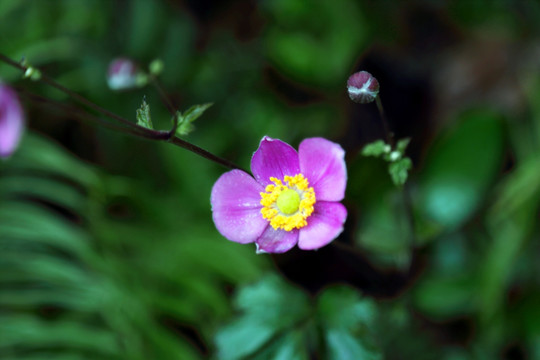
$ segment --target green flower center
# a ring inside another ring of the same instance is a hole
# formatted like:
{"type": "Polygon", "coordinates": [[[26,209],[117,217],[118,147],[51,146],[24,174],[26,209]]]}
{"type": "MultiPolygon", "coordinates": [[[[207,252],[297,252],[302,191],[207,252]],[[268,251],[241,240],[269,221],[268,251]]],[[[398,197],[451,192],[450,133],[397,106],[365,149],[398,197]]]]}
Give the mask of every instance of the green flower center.
{"type": "Polygon", "coordinates": [[[298,211],[300,203],[300,197],[297,191],[290,189],[288,189],[280,193],[276,201],[277,207],[282,214],[290,215],[298,211]]]}

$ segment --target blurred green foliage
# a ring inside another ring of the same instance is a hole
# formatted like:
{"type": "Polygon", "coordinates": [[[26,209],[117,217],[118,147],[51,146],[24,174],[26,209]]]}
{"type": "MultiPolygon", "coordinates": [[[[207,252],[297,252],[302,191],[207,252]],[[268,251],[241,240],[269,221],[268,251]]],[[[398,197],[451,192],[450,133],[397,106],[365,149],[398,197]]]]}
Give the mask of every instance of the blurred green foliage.
{"type": "MultiPolygon", "coordinates": [[[[366,283],[346,276],[327,284],[325,278],[294,282],[280,256],[256,255],[253,245],[238,245],[222,238],[212,224],[209,197],[213,183],[225,169],[170,144],[147,141],[103,129],[79,114],[58,107],[56,102],[75,104],[63,94],[43,83],[24,80],[20,71],[0,63],[0,78],[20,91],[29,128],[15,156],[0,163],[0,358],[5,359],[241,359],[540,359],[539,207],[540,195],[540,79],[537,45],[540,33],[540,5],[535,1],[353,1],[205,1],[1,0],[0,5],[0,51],[15,60],[21,59],[101,106],[135,122],[143,97],[152,110],[152,127],[171,130],[171,115],[152,86],[119,93],[108,90],[105,78],[109,62],[120,55],[134,59],[143,70],[160,58],[164,64],[158,79],[178,110],[187,109],[183,138],[246,168],[261,136],[268,135],[296,145],[305,137],[322,136],[340,142],[346,148],[349,179],[345,203],[350,213],[343,235],[335,242],[356,247],[353,265],[365,272],[366,283]],[[360,156],[366,143],[374,143],[370,155],[390,155],[379,141],[384,136],[370,116],[375,108],[350,102],[344,89],[348,75],[364,66],[379,79],[381,99],[396,139],[412,139],[399,147],[400,161],[360,156]],[[203,112],[194,132],[188,125],[203,112]],[[35,101],[34,93],[52,100],[35,101]]],[[[332,275],[347,260],[328,260],[315,266],[332,275]]],[[[313,269],[294,269],[311,274],[313,269]]]]}
{"type": "Polygon", "coordinates": [[[375,345],[371,329],[374,325],[377,315],[376,308],[373,302],[363,298],[353,289],[343,286],[336,286],[326,289],[312,302],[304,292],[291,286],[276,276],[268,275],[256,284],[243,288],[236,296],[234,306],[242,312],[238,318],[220,330],[216,336],[219,359],[242,359],[246,357],[257,359],[309,359],[311,354],[323,354],[326,359],[381,359],[381,354],[375,345]]]}

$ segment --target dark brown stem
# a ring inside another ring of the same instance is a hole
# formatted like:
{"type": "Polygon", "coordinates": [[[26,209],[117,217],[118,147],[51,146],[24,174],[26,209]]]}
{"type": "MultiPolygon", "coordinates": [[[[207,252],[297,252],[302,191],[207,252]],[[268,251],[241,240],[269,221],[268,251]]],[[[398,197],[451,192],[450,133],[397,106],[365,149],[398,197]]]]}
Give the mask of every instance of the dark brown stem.
{"type": "Polygon", "coordinates": [[[25,98],[27,98],[36,103],[47,105],[61,110],[76,117],[77,119],[84,120],[88,120],[94,123],[98,123],[102,127],[112,130],[125,133],[137,137],[148,139],[148,135],[139,131],[138,129],[127,128],[121,125],[114,124],[99,117],[89,113],[79,108],[69,105],[64,104],[24,90],[18,89],[18,92],[25,98]]]}
{"type": "MultiPolygon", "coordinates": [[[[85,106],[121,123],[126,127],[122,127],[107,123],[107,126],[113,125],[115,130],[127,133],[131,135],[159,141],[168,141],[175,145],[183,148],[209,160],[231,169],[243,169],[229,160],[224,159],[205,150],[193,144],[174,136],[177,118],[175,119],[174,132],[170,131],[153,130],[138,125],[118,115],[113,113],[90,101],[78,94],[61,85],[46,75],[42,74],[39,80],[61,91],[85,106]]],[[[14,61],[0,52],[0,60],[24,72],[29,68],[14,61]]],[[[98,123],[103,124],[103,121],[98,121],[98,123]]],[[[92,121],[96,121],[94,116],[92,121]]]]}

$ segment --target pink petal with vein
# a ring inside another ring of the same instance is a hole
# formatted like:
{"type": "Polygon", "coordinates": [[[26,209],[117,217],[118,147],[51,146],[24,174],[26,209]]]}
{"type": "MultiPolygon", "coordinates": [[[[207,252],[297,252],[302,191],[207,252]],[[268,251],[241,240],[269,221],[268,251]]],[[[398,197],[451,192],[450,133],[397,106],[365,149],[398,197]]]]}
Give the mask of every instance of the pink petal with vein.
{"type": "Polygon", "coordinates": [[[283,141],[265,136],[261,141],[259,147],[252,157],[251,164],[251,169],[254,176],[257,181],[264,186],[271,184],[270,177],[274,177],[283,180],[285,175],[293,176],[299,173],[300,169],[298,155],[295,149],[283,141]]]}
{"type": "Polygon", "coordinates": [[[248,174],[240,170],[233,170],[224,174],[217,180],[212,189],[211,196],[211,202],[214,222],[218,230],[223,236],[229,240],[240,243],[250,243],[255,241],[263,232],[268,225],[268,221],[263,218],[260,212],[261,207],[260,202],[261,197],[259,193],[264,191],[263,187],[258,183],[248,174]]]}
{"type": "Polygon", "coordinates": [[[347,174],[346,165],[344,159],[344,151],[340,145],[322,138],[309,138],[301,142],[299,148],[299,154],[300,168],[302,173],[308,180],[310,185],[314,188],[317,201],[340,201],[344,198],[347,179],[347,174]]]}
{"type": "Polygon", "coordinates": [[[314,213],[307,219],[308,225],[300,230],[298,245],[299,248],[305,250],[312,250],[320,248],[326,245],[336,238],[343,231],[343,226],[347,216],[347,210],[341,203],[335,202],[316,202],[314,213]]]}

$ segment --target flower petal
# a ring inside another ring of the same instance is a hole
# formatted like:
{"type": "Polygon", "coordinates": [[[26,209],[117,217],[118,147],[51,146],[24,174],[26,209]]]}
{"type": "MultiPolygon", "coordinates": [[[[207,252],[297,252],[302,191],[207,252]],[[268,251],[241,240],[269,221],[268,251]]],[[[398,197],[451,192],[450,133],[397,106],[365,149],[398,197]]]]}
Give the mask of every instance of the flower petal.
{"type": "Polygon", "coordinates": [[[295,229],[291,231],[286,231],[281,229],[275,230],[269,225],[256,242],[257,244],[257,252],[278,253],[282,253],[287,251],[294,247],[298,241],[299,231],[295,229]]]}
{"type": "Polygon", "coordinates": [[[308,225],[300,230],[298,245],[299,248],[305,250],[310,250],[317,249],[326,245],[336,238],[343,231],[343,225],[347,216],[347,210],[341,203],[335,202],[317,202],[315,205],[314,213],[307,219],[308,225]]]}
{"type": "Polygon", "coordinates": [[[8,85],[0,84],[0,157],[5,158],[9,157],[16,149],[23,133],[24,129],[24,120],[23,111],[16,94],[8,85]]]}
{"type": "Polygon", "coordinates": [[[261,198],[260,193],[264,191],[263,187],[258,183],[248,174],[240,170],[233,170],[224,174],[217,180],[212,189],[211,196],[211,202],[214,222],[218,230],[223,236],[229,240],[240,243],[250,243],[255,241],[261,234],[268,225],[268,221],[262,217],[260,210],[262,206],[260,203],[261,198]]]}
{"type": "Polygon", "coordinates": [[[293,176],[299,173],[300,169],[298,155],[295,149],[283,141],[265,136],[261,141],[259,147],[252,157],[251,164],[251,169],[254,176],[257,181],[264,186],[271,184],[270,177],[274,177],[283,180],[285,175],[293,176]]]}
{"type": "Polygon", "coordinates": [[[344,198],[347,178],[347,172],[344,157],[344,151],[340,145],[322,138],[309,138],[301,142],[299,146],[299,155],[300,167],[302,174],[309,180],[309,185],[314,188],[317,201],[340,201],[344,198]]]}

